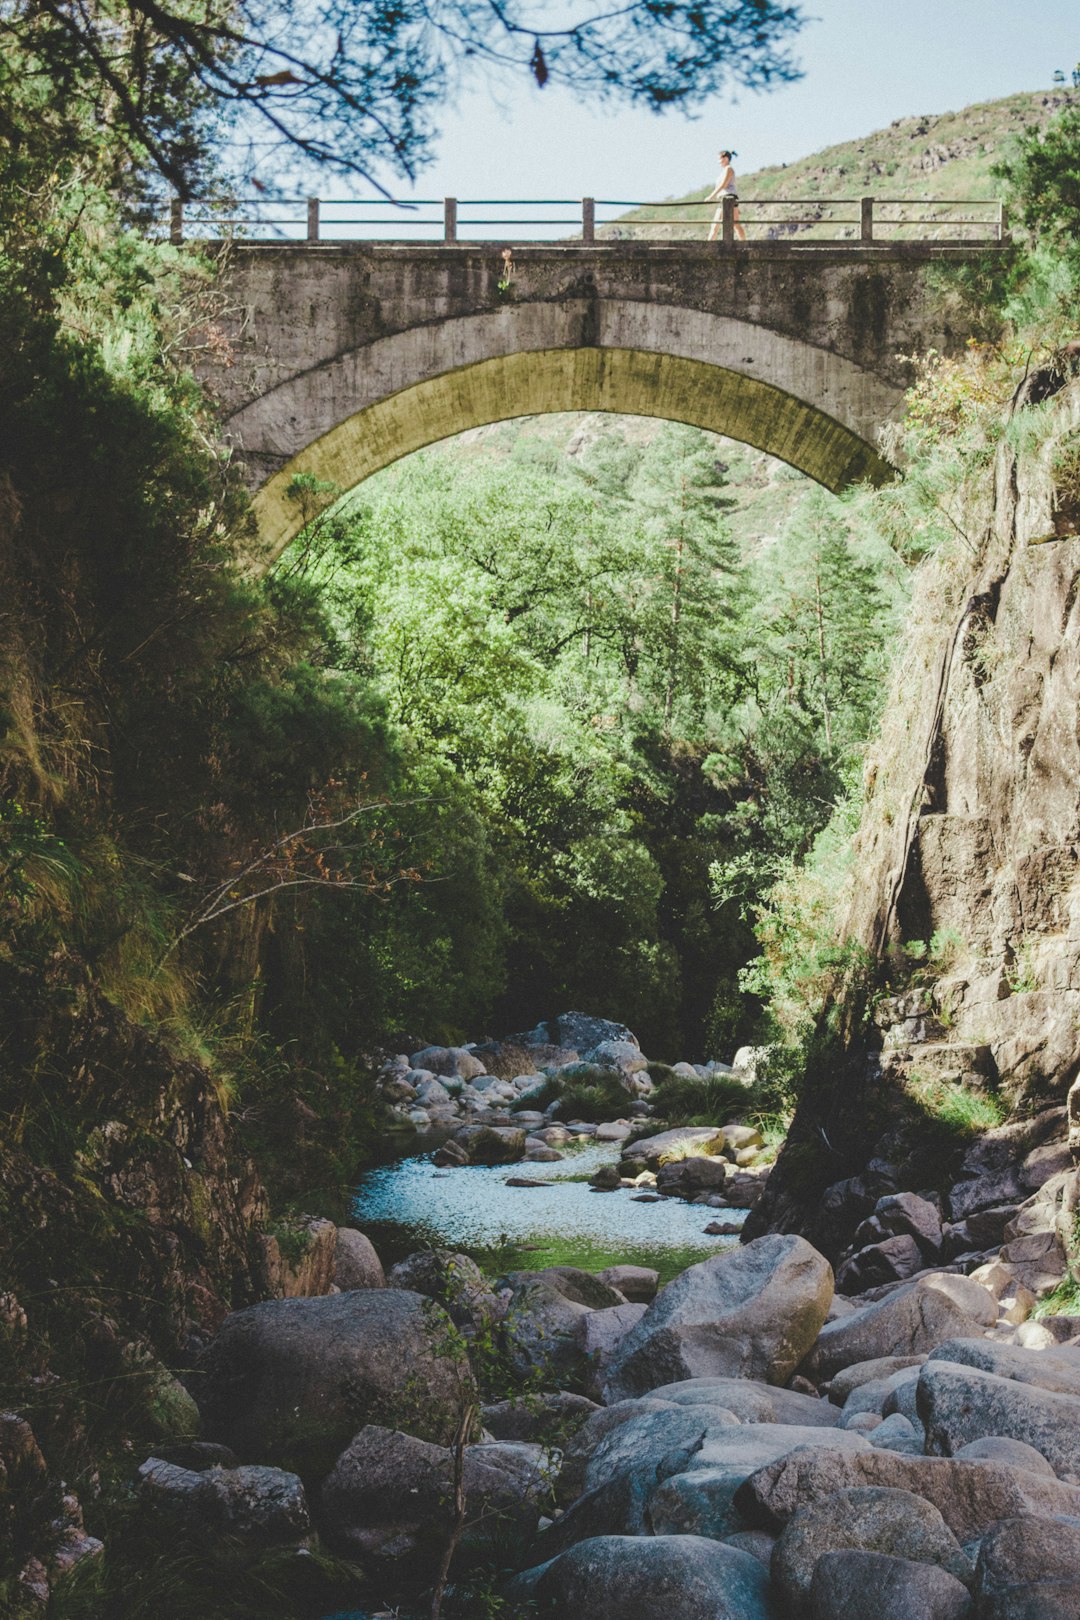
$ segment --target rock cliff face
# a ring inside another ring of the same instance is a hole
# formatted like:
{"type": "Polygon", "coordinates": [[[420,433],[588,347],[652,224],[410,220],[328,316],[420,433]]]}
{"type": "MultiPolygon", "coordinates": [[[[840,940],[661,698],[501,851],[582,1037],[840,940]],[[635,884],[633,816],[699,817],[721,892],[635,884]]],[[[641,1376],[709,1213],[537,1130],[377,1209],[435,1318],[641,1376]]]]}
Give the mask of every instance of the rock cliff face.
{"type": "Polygon", "coordinates": [[[1080,1070],[1080,510],[1064,473],[1080,442],[1080,384],[1074,382],[1036,410],[1020,408],[995,458],[952,509],[957,541],[923,569],[900,667],[867,778],[867,796],[857,843],[855,884],[844,933],[880,963],[893,993],[878,1003],[868,1035],[826,1072],[811,1075],[790,1142],[747,1236],[772,1227],[802,1231],[834,1257],[849,1240],[856,1211],[824,1191],[881,1158],[893,1180],[917,1188],[958,1172],[920,1155],[918,1098],[943,1085],[995,1098],[1003,1114],[1025,1118],[1064,1101],[1080,1070]],[[933,944],[918,966],[904,948],[916,940],[933,944]]]}

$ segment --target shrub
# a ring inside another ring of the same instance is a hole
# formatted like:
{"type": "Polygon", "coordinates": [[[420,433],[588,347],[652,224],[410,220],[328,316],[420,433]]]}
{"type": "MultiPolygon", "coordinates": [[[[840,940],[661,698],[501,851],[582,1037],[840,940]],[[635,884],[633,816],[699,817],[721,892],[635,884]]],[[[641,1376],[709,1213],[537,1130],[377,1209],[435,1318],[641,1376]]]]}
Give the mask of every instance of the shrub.
{"type": "Polygon", "coordinates": [[[734,1076],[714,1075],[705,1079],[673,1076],[659,1085],[652,1100],[657,1114],[671,1125],[720,1124],[736,1119],[743,1119],[754,1101],[753,1090],[734,1076]]]}

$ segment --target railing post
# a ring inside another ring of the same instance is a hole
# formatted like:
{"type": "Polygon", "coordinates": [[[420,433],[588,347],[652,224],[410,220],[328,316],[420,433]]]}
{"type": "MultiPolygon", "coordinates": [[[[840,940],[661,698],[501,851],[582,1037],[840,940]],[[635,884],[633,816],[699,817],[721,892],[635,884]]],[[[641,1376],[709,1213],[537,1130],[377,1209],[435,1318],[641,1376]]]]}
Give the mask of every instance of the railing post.
{"type": "Polygon", "coordinates": [[[316,197],[308,197],[307,202],[307,241],[316,243],[320,237],[320,200],[316,197]]]}
{"type": "Polygon", "coordinates": [[[582,239],[584,243],[592,244],[595,240],[595,199],[588,197],[582,199],[582,239]]]}
{"type": "Polygon", "coordinates": [[[444,198],[444,241],[448,243],[457,242],[457,198],[444,198]]]}
{"type": "Polygon", "coordinates": [[[871,242],[873,238],[873,197],[862,197],[860,207],[860,238],[862,242],[871,242]]]}
{"type": "Polygon", "coordinates": [[[183,240],[183,203],[181,199],[173,198],[170,204],[170,243],[177,245],[181,244],[183,240]]]}
{"type": "Polygon", "coordinates": [[[722,199],[722,241],[725,246],[733,245],[735,238],[735,214],[736,202],[735,198],[729,195],[724,195],[722,199]]]}
{"type": "Polygon", "coordinates": [[[1007,238],[1007,212],[1005,202],[999,199],[998,206],[997,233],[997,240],[1003,243],[1007,238]]]}

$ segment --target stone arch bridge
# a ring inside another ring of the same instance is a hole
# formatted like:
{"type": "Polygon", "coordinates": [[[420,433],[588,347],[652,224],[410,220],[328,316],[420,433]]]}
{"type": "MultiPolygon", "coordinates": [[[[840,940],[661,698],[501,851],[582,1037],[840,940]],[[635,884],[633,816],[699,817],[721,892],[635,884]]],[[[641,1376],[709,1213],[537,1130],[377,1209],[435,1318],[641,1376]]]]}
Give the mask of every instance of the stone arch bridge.
{"type": "Polygon", "coordinates": [[[487,244],[245,243],[231,248],[224,276],[230,354],[204,370],[254,495],[260,566],[268,566],[316,511],[397,458],[465,429],[521,415],[583,410],[658,416],[710,429],[774,454],[835,492],[861,479],[880,483],[895,473],[879,449],[880,430],[900,411],[914,353],[956,351],[967,337],[934,287],[933,266],[987,252],[987,247],[912,242],[848,246],[769,241],[740,245],[611,241],[563,244],[487,244]]]}

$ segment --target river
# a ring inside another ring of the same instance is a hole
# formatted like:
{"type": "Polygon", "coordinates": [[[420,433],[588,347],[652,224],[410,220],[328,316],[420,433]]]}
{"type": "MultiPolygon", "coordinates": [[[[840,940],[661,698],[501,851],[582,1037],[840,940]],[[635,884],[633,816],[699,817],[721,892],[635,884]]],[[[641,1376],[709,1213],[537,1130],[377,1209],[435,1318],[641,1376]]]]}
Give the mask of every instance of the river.
{"type": "Polygon", "coordinates": [[[745,1211],[712,1209],[673,1198],[639,1203],[632,1188],[599,1194],[588,1185],[588,1179],[600,1165],[618,1159],[618,1147],[590,1143],[557,1162],[437,1169],[427,1154],[403,1158],[367,1171],[356,1189],[352,1213],[388,1266],[416,1249],[435,1244],[470,1254],[489,1270],[532,1269],[563,1263],[594,1271],[619,1262],[655,1267],[664,1282],[688,1266],[736,1244],[738,1238],[707,1236],[703,1228],[716,1219],[741,1223],[745,1211]],[[508,1187],[511,1177],[527,1178],[535,1187],[508,1187]]]}

